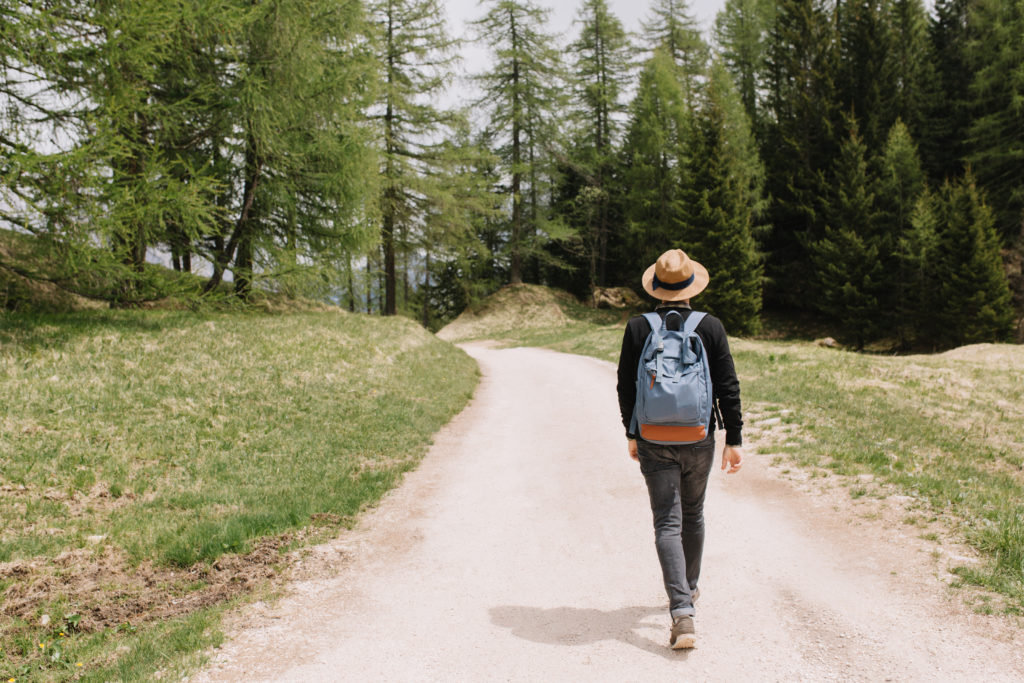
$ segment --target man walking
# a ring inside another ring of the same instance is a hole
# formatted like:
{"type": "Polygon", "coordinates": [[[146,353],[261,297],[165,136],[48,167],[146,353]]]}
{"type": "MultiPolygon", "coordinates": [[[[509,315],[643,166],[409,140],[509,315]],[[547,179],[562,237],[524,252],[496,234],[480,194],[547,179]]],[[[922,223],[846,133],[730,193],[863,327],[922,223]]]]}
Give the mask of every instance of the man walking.
{"type": "MultiPolygon", "coordinates": [[[[619,359],[617,389],[623,424],[626,430],[629,456],[638,461],[648,488],[655,532],[656,547],[670,604],[671,623],[670,646],[675,649],[692,648],[695,644],[694,618],[704,541],[703,506],[707,484],[714,457],[714,417],[705,439],[688,445],[661,445],[645,440],[631,430],[637,387],[638,363],[652,325],[642,316],[636,316],[627,323],[619,359]]],[[[715,316],[706,315],[693,330],[703,343],[710,372],[713,399],[726,433],[721,468],[731,474],[740,470],[744,456],[741,437],[742,423],[739,386],[724,327],[715,316]]],[[[643,288],[661,303],[655,309],[663,320],[669,311],[678,311],[684,322],[691,313],[690,299],[704,290],[710,281],[707,270],[678,249],[664,252],[642,277],[643,288]]]]}

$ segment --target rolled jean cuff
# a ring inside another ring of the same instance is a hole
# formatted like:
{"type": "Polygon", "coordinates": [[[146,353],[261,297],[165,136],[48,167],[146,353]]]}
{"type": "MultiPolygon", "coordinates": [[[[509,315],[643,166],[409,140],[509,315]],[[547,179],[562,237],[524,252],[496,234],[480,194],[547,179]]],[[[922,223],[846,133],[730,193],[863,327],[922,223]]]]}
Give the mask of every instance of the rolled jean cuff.
{"type": "Polygon", "coordinates": [[[670,610],[670,614],[672,619],[674,620],[682,616],[686,616],[695,617],[695,608],[691,605],[690,607],[686,607],[670,610]]]}

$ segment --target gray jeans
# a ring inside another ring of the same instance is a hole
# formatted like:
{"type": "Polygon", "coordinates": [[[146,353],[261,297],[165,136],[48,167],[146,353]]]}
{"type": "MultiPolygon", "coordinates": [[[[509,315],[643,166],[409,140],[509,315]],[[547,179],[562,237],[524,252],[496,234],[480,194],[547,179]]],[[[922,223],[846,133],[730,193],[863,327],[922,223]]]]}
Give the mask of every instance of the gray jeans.
{"type": "Polygon", "coordinates": [[[704,541],[704,525],[703,508],[707,484],[714,457],[714,445],[713,436],[697,444],[678,446],[664,446],[638,440],[638,451],[640,466],[648,488],[655,532],[655,542],[662,570],[665,588],[670,601],[670,612],[673,618],[695,614],[691,595],[699,579],[704,541]]]}

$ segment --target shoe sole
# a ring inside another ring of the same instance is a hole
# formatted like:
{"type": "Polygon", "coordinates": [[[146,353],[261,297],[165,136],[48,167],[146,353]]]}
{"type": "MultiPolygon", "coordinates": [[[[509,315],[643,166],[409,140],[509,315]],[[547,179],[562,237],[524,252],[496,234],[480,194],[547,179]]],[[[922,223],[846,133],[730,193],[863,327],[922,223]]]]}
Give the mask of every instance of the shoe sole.
{"type": "Polygon", "coordinates": [[[695,647],[696,638],[694,634],[685,634],[678,637],[675,643],[671,645],[672,649],[691,649],[695,647]]]}

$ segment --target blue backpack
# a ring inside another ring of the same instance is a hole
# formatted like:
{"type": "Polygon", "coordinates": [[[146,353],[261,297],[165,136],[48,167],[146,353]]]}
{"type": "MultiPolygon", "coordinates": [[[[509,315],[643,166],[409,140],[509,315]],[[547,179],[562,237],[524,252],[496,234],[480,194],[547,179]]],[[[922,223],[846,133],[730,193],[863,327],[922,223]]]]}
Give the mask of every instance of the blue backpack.
{"type": "Polygon", "coordinates": [[[658,313],[648,313],[643,315],[651,327],[638,364],[636,398],[630,432],[649,442],[665,445],[680,445],[696,443],[706,438],[710,430],[712,417],[712,386],[709,367],[703,342],[694,330],[706,314],[692,311],[683,323],[682,315],[678,311],[670,310],[663,321],[658,313]],[[678,318],[680,330],[668,330],[668,321],[674,316],[678,318]]]}

